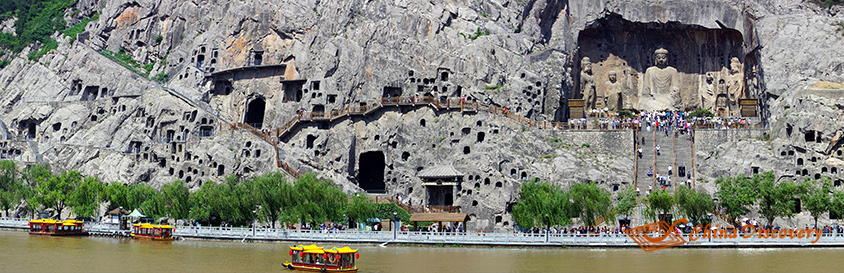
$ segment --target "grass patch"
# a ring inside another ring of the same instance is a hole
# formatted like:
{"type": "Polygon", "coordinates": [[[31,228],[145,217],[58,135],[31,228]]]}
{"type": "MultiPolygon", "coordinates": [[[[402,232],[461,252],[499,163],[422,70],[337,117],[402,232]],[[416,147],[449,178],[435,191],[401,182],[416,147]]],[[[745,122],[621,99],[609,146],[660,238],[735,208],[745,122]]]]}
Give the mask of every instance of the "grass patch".
{"type": "Polygon", "coordinates": [[[480,36],[489,35],[490,35],[490,31],[488,30],[481,30],[481,28],[479,27],[477,27],[476,31],[474,34],[470,34],[460,33],[464,38],[474,40],[480,37],[480,36]]]}
{"type": "Polygon", "coordinates": [[[64,34],[70,38],[69,43],[72,44],[76,39],[78,34],[84,31],[86,26],[91,22],[99,19],[99,12],[95,13],[92,17],[84,19],[78,23],[71,27],[63,31],[64,34]]]}
{"type": "Polygon", "coordinates": [[[160,83],[166,83],[169,78],[169,74],[167,73],[159,73],[153,77],[152,80],[153,80],[160,83]]]}
{"type": "Polygon", "coordinates": [[[118,52],[114,52],[109,50],[104,50],[99,53],[113,60],[134,72],[141,75],[147,77],[152,67],[149,67],[149,70],[147,70],[148,65],[142,66],[130,56],[125,53],[125,49],[121,47],[118,52]]]}
{"type": "Polygon", "coordinates": [[[39,50],[30,52],[28,55],[28,58],[33,61],[35,61],[39,59],[47,53],[52,50],[57,49],[58,45],[58,42],[53,39],[49,38],[48,38],[42,42],[41,47],[39,50]]]}
{"type": "Polygon", "coordinates": [[[503,87],[503,85],[488,85],[483,89],[486,90],[497,90],[503,87]]]}

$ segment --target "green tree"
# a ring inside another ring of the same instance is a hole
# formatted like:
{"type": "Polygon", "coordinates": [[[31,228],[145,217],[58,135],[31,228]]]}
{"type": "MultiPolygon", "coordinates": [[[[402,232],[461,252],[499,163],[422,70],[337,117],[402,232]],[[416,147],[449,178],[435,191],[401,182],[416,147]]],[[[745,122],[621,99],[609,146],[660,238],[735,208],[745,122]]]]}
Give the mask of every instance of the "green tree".
{"type": "MultiPolygon", "coordinates": [[[[156,197],[157,191],[151,186],[147,184],[136,184],[129,187],[127,198],[128,207],[123,207],[127,209],[127,210],[142,209],[144,214],[151,214],[155,212],[149,210],[150,208],[154,210],[158,208],[152,207],[144,208],[143,206],[144,202],[156,197]]],[[[148,204],[148,206],[152,204],[148,204]]]]}
{"type": "Polygon", "coordinates": [[[71,171],[64,171],[58,175],[52,175],[43,182],[38,185],[35,189],[36,197],[37,202],[47,208],[51,208],[55,210],[58,217],[61,217],[63,210],[66,206],[71,194],[77,186],[82,182],[82,175],[77,171],[73,170],[71,171]]]}
{"type": "Polygon", "coordinates": [[[161,194],[163,197],[166,215],[171,218],[176,219],[187,219],[189,216],[190,208],[190,204],[189,200],[190,194],[189,190],[182,180],[178,180],[164,185],[161,190],[161,194]]]}
{"type": "Polygon", "coordinates": [[[772,225],[776,217],[790,217],[794,215],[795,201],[795,196],[799,194],[798,187],[793,182],[787,181],[776,183],[775,176],[772,171],[758,175],[754,175],[753,179],[758,191],[759,195],[758,201],[759,211],[768,221],[768,225],[772,225]]]}
{"type": "Polygon", "coordinates": [[[53,176],[48,165],[40,163],[36,163],[26,168],[21,174],[24,185],[21,189],[21,196],[26,202],[26,210],[28,215],[33,215],[40,206],[38,195],[35,190],[37,186],[48,179],[53,176]]]}
{"type": "Polygon", "coordinates": [[[757,186],[755,182],[745,176],[741,175],[736,177],[720,178],[715,183],[720,186],[717,195],[719,199],[719,204],[727,218],[733,221],[740,216],[745,215],[749,212],[750,208],[756,201],[758,197],[757,186]]]}
{"type": "Polygon", "coordinates": [[[297,180],[294,185],[294,191],[297,195],[295,205],[289,210],[292,216],[302,222],[310,223],[315,227],[319,222],[329,221],[338,222],[343,221],[342,213],[343,214],[346,201],[346,195],[330,181],[317,179],[315,174],[308,173],[297,180]]]}
{"type": "Polygon", "coordinates": [[[370,218],[376,217],[377,215],[376,207],[373,205],[372,201],[363,194],[354,194],[346,205],[344,211],[346,215],[346,219],[343,219],[344,221],[349,220],[357,222],[363,222],[370,218]]]}
{"type": "Polygon", "coordinates": [[[835,191],[832,195],[832,198],[830,202],[830,206],[829,209],[831,213],[833,213],[837,214],[839,219],[841,219],[844,214],[844,192],[839,191],[835,191]]]}
{"type": "Polygon", "coordinates": [[[48,164],[37,163],[26,168],[21,174],[24,181],[28,186],[34,189],[41,183],[53,176],[53,175],[48,164]]]}
{"type": "Polygon", "coordinates": [[[248,186],[240,182],[237,176],[232,174],[226,177],[226,182],[220,185],[215,198],[222,201],[217,209],[221,211],[220,215],[222,220],[231,225],[245,225],[252,222],[255,217],[255,211],[257,204],[250,194],[248,186]]]}
{"type": "Polygon", "coordinates": [[[129,193],[130,187],[122,183],[117,182],[113,182],[105,187],[104,192],[106,198],[105,200],[109,202],[109,210],[121,207],[128,210],[133,210],[129,201],[129,193]]]}
{"type": "Polygon", "coordinates": [[[190,210],[189,217],[204,224],[213,225],[218,224],[222,221],[220,217],[220,213],[216,210],[215,203],[220,201],[215,199],[217,195],[218,184],[211,182],[213,183],[205,183],[201,185],[200,189],[189,196],[190,210]]]}
{"type": "Polygon", "coordinates": [[[574,209],[573,214],[579,216],[586,226],[594,226],[597,219],[601,217],[610,218],[613,216],[612,209],[612,204],[611,193],[607,190],[599,187],[593,183],[578,183],[569,188],[569,195],[574,209]]]}
{"type": "Polygon", "coordinates": [[[247,181],[252,196],[259,207],[258,214],[261,220],[271,223],[272,227],[275,228],[275,224],[279,219],[281,213],[293,207],[295,199],[295,195],[293,191],[293,186],[285,180],[284,176],[279,171],[255,177],[247,181]]]}
{"type": "Polygon", "coordinates": [[[820,181],[805,180],[800,186],[801,190],[800,198],[804,207],[809,210],[814,219],[814,226],[817,227],[817,219],[824,213],[830,210],[830,208],[832,201],[829,193],[831,190],[831,183],[830,178],[826,177],[820,181]]]}
{"type": "Polygon", "coordinates": [[[105,185],[101,183],[99,179],[95,177],[86,177],[71,193],[68,199],[68,204],[75,215],[83,217],[93,217],[97,216],[99,207],[101,201],[105,200],[105,185]]]}
{"type": "Polygon", "coordinates": [[[512,215],[515,222],[520,226],[524,228],[539,226],[543,226],[547,228],[554,225],[564,226],[570,224],[574,209],[569,200],[568,192],[563,192],[560,188],[547,182],[541,182],[531,181],[521,185],[518,199],[512,209],[512,215]]]}
{"type": "Polygon", "coordinates": [[[674,198],[669,192],[662,190],[655,190],[647,197],[648,205],[647,214],[651,216],[651,218],[655,220],[660,218],[662,214],[663,215],[670,213],[675,203],[674,198]]]}
{"type": "Polygon", "coordinates": [[[12,161],[8,160],[0,161],[0,208],[5,211],[5,216],[9,217],[9,210],[14,208],[21,202],[22,195],[21,195],[23,186],[17,169],[17,165],[12,161]]]}
{"type": "Polygon", "coordinates": [[[679,187],[675,194],[676,203],[681,213],[687,217],[695,224],[702,224],[701,220],[705,217],[707,213],[712,212],[715,206],[715,203],[709,195],[687,187],[679,187]]]}
{"type": "Polygon", "coordinates": [[[190,217],[198,221],[212,225],[224,224],[233,225],[244,225],[251,222],[254,218],[254,209],[258,206],[256,202],[250,194],[248,186],[244,183],[240,183],[239,179],[236,175],[232,174],[225,178],[225,183],[217,184],[212,182],[203,184],[200,189],[189,197],[191,205],[190,217]]]}
{"type": "Polygon", "coordinates": [[[635,186],[631,186],[626,189],[618,193],[615,209],[616,214],[626,216],[630,216],[631,211],[636,207],[637,203],[637,194],[635,190],[635,186]]]}

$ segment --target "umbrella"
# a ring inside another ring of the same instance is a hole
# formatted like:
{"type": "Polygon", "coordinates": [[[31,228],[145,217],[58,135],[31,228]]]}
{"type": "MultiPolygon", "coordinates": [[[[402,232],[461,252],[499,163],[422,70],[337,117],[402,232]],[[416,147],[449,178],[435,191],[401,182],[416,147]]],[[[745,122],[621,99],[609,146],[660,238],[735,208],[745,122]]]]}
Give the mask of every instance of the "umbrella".
{"type": "Polygon", "coordinates": [[[145,215],[141,214],[136,208],[135,210],[127,216],[132,217],[145,217],[145,215]]]}
{"type": "Polygon", "coordinates": [[[370,222],[376,222],[380,223],[381,221],[380,219],[376,218],[368,218],[367,221],[370,222]]]}

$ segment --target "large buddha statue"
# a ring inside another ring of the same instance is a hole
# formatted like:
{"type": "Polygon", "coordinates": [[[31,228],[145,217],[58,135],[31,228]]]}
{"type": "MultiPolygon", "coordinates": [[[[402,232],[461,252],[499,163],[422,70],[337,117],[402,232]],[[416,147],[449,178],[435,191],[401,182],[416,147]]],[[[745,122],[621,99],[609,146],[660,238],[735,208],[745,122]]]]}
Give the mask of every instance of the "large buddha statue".
{"type": "Polygon", "coordinates": [[[594,79],[592,73],[592,67],[590,58],[586,57],[583,57],[581,62],[580,85],[582,97],[585,99],[585,109],[592,109],[596,108],[597,99],[598,101],[594,79]]]}
{"type": "Polygon", "coordinates": [[[665,48],[660,48],[655,51],[655,66],[649,67],[644,73],[642,86],[640,90],[640,108],[650,110],[675,109],[675,103],[679,98],[679,73],[674,67],[668,66],[668,52],[665,48]]]}

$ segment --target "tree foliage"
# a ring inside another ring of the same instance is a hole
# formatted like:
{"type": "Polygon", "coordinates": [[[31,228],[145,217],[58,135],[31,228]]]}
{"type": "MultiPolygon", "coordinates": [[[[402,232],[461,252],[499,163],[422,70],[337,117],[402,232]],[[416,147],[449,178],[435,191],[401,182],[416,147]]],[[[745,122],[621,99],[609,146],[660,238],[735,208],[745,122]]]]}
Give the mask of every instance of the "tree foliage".
{"type": "Polygon", "coordinates": [[[707,194],[691,188],[683,187],[679,187],[676,192],[675,195],[677,206],[681,213],[690,219],[695,224],[702,224],[701,220],[706,216],[706,214],[713,211],[715,204],[711,197],[707,194]]]}
{"type": "Polygon", "coordinates": [[[73,191],[81,182],[82,178],[81,174],[77,171],[71,170],[73,171],[64,171],[58,175],[50,175],[45,181],[41,183],[35,188],[36,198],[37,202],[45,207],[54,209],[58,217],[61,217],[63,210],[66,206],[73,191]]]}
{"type": "Polygon", "coordinates": [[[292,207],[295,203],[293,187],[285,180],[283,175],[279,172],[275,172],[251,178],[248,183],[254,199],[257,203],[259,207],[258,214],[261,220],[271,223],[272,227],[275,228],[275,222],[278,221],[282,211],[286,211],[292,207]]]}
{"type": "Polygon", "coordinates": [[[572,186],[569,190],[569,195],[573,209],[572,213],[580,217],[583,222],[586,226],[594,226],[597,219],[601,217],[610,218],[613,216],[612,209],[612,204],[611,193],[607,190],[599,187],[593,183],[579,183],[572,186]]]}
{"type": "Polygon", "coordinates": [[[565,226],[571,223],[572,207],[569,201],[568,193],[563,191],[558,187],[545,182],[530,181],[521,185],[519,194],[519,198],[512,209],[512,215],[515,222],[520,226],[525,228],[537,226],[542,226],[547,227],[555,225],[565,226]]]}
{"type": "Polygon", "coordinates": [[[758,175],[754,175],[753,180],[759,193],[758,198],[759,213],[765,217],[768,221],[768,225],[772,225],[774,220],[778,217],[792,217],[795,213],[795,196],[799,193],[797,185],[790,181],[783,181],[778,184],[775,180],[775,176],[772,171],[758,175]]]}
{"type": "Polygon", "coordinates": [[[15,24],[15,34],[4,33],[0,33],[0,47],[8,49],[15,53],[19,53],[27,46],[37,42],[41,43],[41,48],[31,53],[29,57],[34,60],[39,58],[48,51],[56,48],[58,43],[50,37],[56,32],[66,29],[66,22],[64,19],[65,10],[73,5],[77,1],[73,0],[34,0],[32,1],[3,1],[0,5],[0,13],[7,14],[2,17],[13,16],[17,17],[15,24]]]}
{"type": "Polygon", "coordinates": [[[356,194],[351,197],[350,203],[346,204],[344,211],[348,220],[359,222],[363,222],[370,218],[378,216],[375,206],[369,198],[362,194],[356,194]]]}
{"type": "Polygon", "coordinates": [[[637,194],[635,190],[635,186],[631,186],[626,189],[618,193],[617,200],[615,208],[615,212],[617,215],[630,216],[631,211],[636,207],[637,203],[637,194]]]}
{"type": "Polygon", "coordinates": [[[756,183],[744,175],[725,178],[719,178],[716,182],[719,186],[719,190],[717,193],[720,207],[724,210],[724,214],[730,219],[734,219],[742,215],[746,215],[750,211],[750,207],[755,203],[758,197],[758,193],[756,189],[756,183]]]}
{"type": "Polygon", "coordinates": [[[651,193],[646,199],[648,203],[648,208],[646,212],[651,218],[655,220],[661,215],[670,213],[675,203],[674,198],[669,192],[662,190],[656,190],[651,193]]]}
{"type": "Polygon", "coordinates": [[[190,192],[183,180],[177,180],[175,181],[164,185],[161,190],[161,194],[163,198],[164,207],[166,216],[175,219],[186,219],[189,217],[190,209],[190,204],[189,200],[190,192]]]}
{"type": "Polygon", "coordinates": [[[8,160],[0,161],[0,209],[4,210],[7,217],[9,214],[9,210],[14,209],[20,202],[22,198],[22,191],[23,185],[16,164],[12,161],[8,160]]]}
{"type": "Polygon", "coordinates": [[[804,207],[809,211],[814,219],[814,226],[817,227],[817,219],[824,213],[830,210],[830,208],[832,201],[830,194],[831,188],[831,183],[830,178],[826,177],[819,181],[805,180],[800,186],[800,192],[801,190],[800,198],[804,207]]]}
{"type": "Polygon", "coordinates": [[[72,192],[69,197],[68,204],[75,215],[83,217],[93,217],[97,216],[100,202],[106,199],[105,196],[105,191],[106,187],[97,177],[85,177],[82,181],[72,192]]]}
{"type": "Polygon", "coordinates": [[[333,221],[338,222],[342,221],[343,208],[346,201],[346,196],[340,189],[333,185],[330,181],[317,179],[313,172],[303,176],[296,181],[294,185],[294,190],[296,194],[296,200],[295,204],[290,211],[292,217],[301,222],[311,223],[313,227],[318,223],[326,221],[333,221]]]}
{"type": "Polygon", "coordinates": [[[839,219],[843,216],[844,216],[844,192],[839,191],[835,191],[832,195],[832,199],[830,201],[829,211],[838,215],[839,219]]]}

